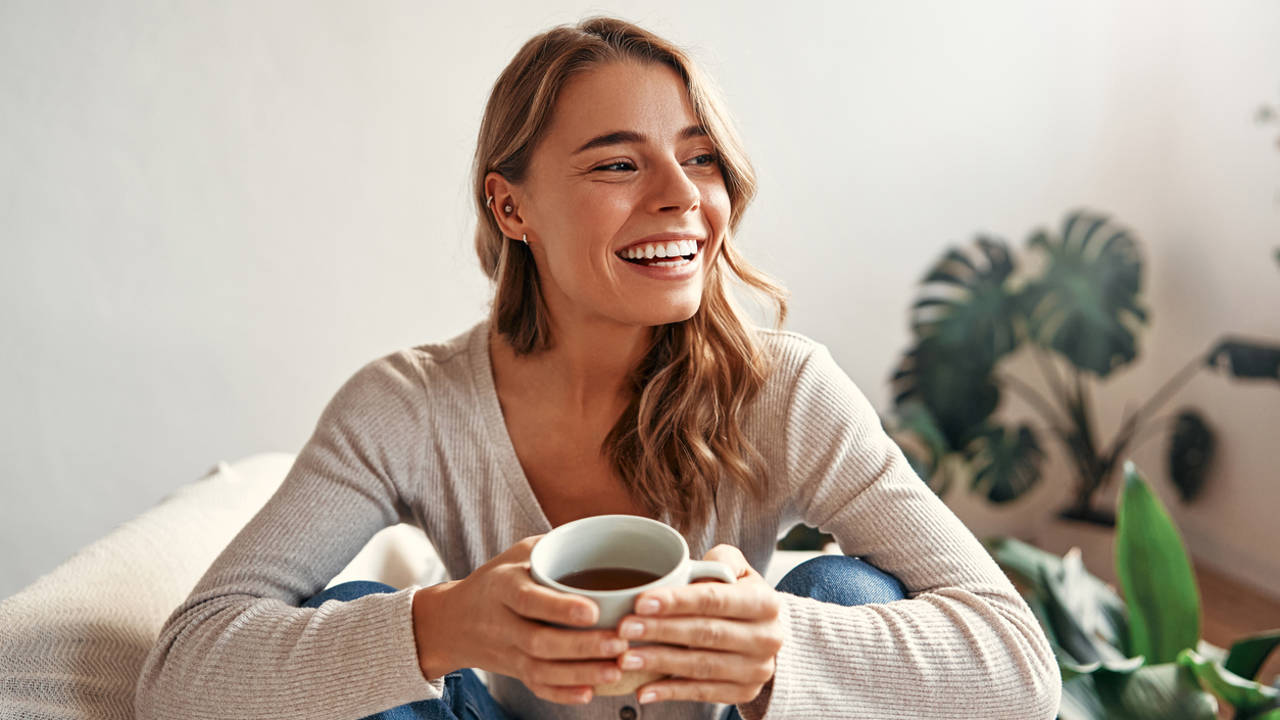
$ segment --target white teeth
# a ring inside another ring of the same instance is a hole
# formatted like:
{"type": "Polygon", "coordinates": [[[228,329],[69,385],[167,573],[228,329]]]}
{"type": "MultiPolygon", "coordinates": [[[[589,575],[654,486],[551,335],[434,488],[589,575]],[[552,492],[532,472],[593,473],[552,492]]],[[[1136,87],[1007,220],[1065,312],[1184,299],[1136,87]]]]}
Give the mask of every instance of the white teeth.
{"type": "Polygon", "coordinates": [[[697,240],[682,240],[677,242],[661,243],[653,243],[630,248],[620,253],[622,257],[633,259],[650,259],[655,257],[662,258],[693,255],[697,253],[697,240]]]}

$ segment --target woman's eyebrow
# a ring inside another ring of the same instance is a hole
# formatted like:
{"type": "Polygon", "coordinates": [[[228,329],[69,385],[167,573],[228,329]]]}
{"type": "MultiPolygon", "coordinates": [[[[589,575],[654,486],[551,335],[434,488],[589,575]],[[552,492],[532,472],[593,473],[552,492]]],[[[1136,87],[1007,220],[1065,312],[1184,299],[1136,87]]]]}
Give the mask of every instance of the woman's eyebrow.
{"type": "MultiPolygon", "coordinates": [[[[619,130],[600,135],[590,140],[571,154],[575,155],[591,149],[606,146],[625,143],[642,143],[648,140],[646,136],[635,131],[619,130]]],[[[685,140],[697,137],[707,136],[707,132],[701,125],[688,126],[678,134],[678,140],[685,140]]]]}

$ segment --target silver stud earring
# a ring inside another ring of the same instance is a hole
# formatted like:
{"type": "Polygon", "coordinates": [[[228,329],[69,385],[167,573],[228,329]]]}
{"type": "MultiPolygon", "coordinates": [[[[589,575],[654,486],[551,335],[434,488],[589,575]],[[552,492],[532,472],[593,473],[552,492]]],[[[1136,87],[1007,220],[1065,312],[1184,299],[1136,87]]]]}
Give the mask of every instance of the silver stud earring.
{"type": "Polygon", "coordinates": [[[513,207],[509,204],[508,204],[504,206],[504,210],[507,214],[511,214],[513,207]]]}
{"type": "Polygon", "coordinates": [[[521,242],[523,242],[526,246],[528,245],[527,234],[522,234],[521,242]]]}

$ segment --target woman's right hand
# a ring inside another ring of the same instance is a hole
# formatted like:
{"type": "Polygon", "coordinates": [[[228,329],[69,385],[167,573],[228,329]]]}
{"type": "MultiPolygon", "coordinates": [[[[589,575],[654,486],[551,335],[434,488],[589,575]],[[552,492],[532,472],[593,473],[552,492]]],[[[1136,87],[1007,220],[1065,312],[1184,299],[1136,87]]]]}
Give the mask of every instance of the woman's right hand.
{"type": "Polygon", "coordinates": [[[418,590],[413,603],[414,628],[420,663],[425,676],[433,679],[459,668],[478,668],[517,678],[541,699],[565,704],[586,703],[593,697],[591,686],[614,682],[619,676],[616,658],[625,652],[629,644],[617,636],[616,629],[564,629],[544,623],[590,628],[598,618],[598,607],[588,599],[556,591],[536,583],[530,574],[529,554],[541,535],[526,537],[461,580],[418,590]]]}

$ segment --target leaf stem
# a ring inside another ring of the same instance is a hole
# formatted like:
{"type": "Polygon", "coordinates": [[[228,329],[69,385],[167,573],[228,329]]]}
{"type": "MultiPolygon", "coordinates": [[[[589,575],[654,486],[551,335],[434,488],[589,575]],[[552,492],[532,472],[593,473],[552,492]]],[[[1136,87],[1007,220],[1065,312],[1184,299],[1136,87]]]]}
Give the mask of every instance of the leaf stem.
{"type": "Polygon", "coordinates": [[[1059,435],[1068,432],[1061,421],[1068,419],[1061,415],[1061,411],[1056,408],[1030,385],[1016,376],[1010,374],[1000,376],[1000,380],[1008,384],[1010,388],[1040,410],[1052,430],[1059,435]]]}

